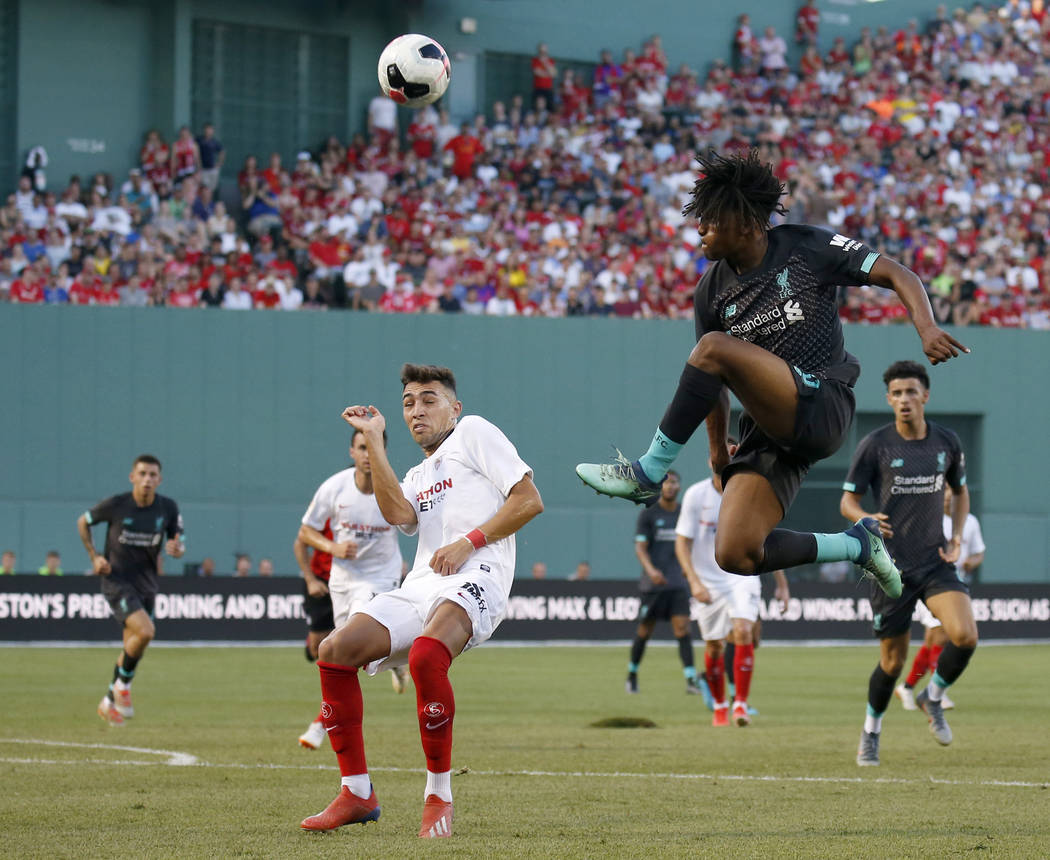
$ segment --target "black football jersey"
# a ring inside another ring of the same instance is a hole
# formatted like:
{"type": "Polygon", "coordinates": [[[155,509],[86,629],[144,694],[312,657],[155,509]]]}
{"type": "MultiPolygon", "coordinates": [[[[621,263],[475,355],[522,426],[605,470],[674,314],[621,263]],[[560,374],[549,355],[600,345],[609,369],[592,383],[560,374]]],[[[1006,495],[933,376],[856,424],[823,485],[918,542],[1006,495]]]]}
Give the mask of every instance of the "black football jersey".
{"type": "Polygon", "coordinates": [[[922,440],[905,440],[892,423],[873,431],[861,441],[854,455],[843,490],[862,495],[870,488],[877,504],[878,512],[886,514],[894,532],[894,537],[886,541],[889,552],[903,572],[907,572],[939,561],[938,549],[945,546],[943,527],[943,493],[946,482],[954,491],[966,484],[965,459],[959,437],[951,430],[927,419],[927,436],[922,440]]]}
{"type": "Polygon", "coordinates": [[[845,350],[837,303],[837,287],[869,284],[870,270],[880,255],[856,240],[812,226],[791,224],[774,227],[768,231],[768,249],[759,267],[738,275],[725,259],[716,261],[702,275],[694,295],[694,316],[697,341],[709,331],[721,331],[764,348],[804,373],[853,385],[859,375],[859,361],[845,350]]]}
{"type": "Polygon", "coordinates": [[[650,558],[653,564],[666,578],[666,585],[657,587],[643,569],[640,580],[640,591],[645,592],[660,589],[679,589],[689,587],[675,552],[676,527],[681,508],[680,504],[672,511],[667,511],[657,504],[642,511],[637,520],[635,540],[646,543],[650,558]]]}
{"type": "Polygon", "coordinates": [[[143,595],[155,594],[158,590],[157,573],[157,560],[165,540],[183,534],[182,519],[175,500],[157,494],[151,506],[141,507],[137,504],[132,493],[128,492],[110,497],[98,503],[86,513],[87,522],[91,525],[107,523],[107,533],[102,553],[111,565],[111,577],[130,584],[143,595]]]}

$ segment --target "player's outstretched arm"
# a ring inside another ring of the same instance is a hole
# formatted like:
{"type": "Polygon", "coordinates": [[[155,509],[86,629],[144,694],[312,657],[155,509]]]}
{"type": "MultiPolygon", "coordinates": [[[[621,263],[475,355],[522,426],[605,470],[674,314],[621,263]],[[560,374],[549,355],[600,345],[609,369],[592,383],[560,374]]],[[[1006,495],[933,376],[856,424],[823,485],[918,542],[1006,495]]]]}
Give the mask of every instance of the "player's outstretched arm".
{"type": "Polygon", "coordinates": [[[677,533],[675,540],[675,553],[689,585],[692,596],[699,602],[708,604],[711,600],[710,593],[701,581],[692,564],[692,555],[693,539],[677,533]]]}
{"type": "Polygon", "coordinates": [[[430,561],[430,567],[442,576],[455,573],[477,548],[514,534],[528,522],[544,511],[543,502],[531,476],[527,475],[512,487],[505,502],[491,518],[478,526],[469,536],[464,536],[438,549],[430,561]],[[474,534],[481,531],[480,538],[474,534]]]}
{"type": "Polygon", "coordinates": [[[957,356],[960,352],[969,353],[969,349],[937,325],[928,297],[921,281],[915,273],[901,264],[881,255],[872,266],[869,277],[872,284],[894,290],[909,312],[913,324],[921,340],[924,352],[931,364],[936,365],[957,356]]]}
{"type": "Polygon", "coordinates": [[[293,552],[300,570],[300,574],[304,579],[309,594],[313,597],[322,597],[330,592],[325,582],[314,575],[310,567],[310,560],[307,550],[307,544],[297,537],[293,543],[293,552]]]}
{"type": "Polygon", "coordinates": [[[342,416],[347,423],[364,434],[368,452],[375,496],[381,512],[388,523],[397,526],[415,526],[418,521],[414,507],[404,495],[387,456],[382,434],[385,429],[385,419],[375,406],[350,406],[343,411],[342,416]]]}

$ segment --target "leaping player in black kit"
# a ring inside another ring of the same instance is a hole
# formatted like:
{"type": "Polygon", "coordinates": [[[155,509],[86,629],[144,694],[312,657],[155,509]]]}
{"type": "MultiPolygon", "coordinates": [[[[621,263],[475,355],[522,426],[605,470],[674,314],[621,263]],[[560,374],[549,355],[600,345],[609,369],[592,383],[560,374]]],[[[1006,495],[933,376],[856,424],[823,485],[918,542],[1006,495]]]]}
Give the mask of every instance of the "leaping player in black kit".
{"type": "Polygon", "coordinates": [[[712,264],[704,273],[693,296],[696,340],[674,395],[647,453],[632,462],[620,455],[614,464],[579,464],[577,476],[600,493],[651,505],[658,497],[661,481],[683,446],[706,418],[712,466],[725,488],[716,540],[716,559],[720,568],[736,574],[753,575],[808,563],[849,560],[863,567],[892,598],[902,594],[901,578],[882,541],[877,520],[864,516],[842,534],[812,534],[775,528],[787,512],[810,465],[836,452],[848,431],[856,408],[852,388],[859,374],[859,361],[845,350],[835,297],[839,286],[873,284],[894,290],[907,308],[930,363],[938,364],[969,350],[936,325],[922,282],[912,271],[855,240],[809,225],[768,226],[772,214],[785,212],[780,200],[785,188],[754,150],[743,156],[723,157],[713,153],[699,156],[700,175],[684,215],[698,218],[701,249],[712,264]],[[740,420],[740,446],[731,458],[727,445],[730,389],[745,408],[740,420]]]}
{"type": "Polygon", "coordinates": [[[123,650],[113,672],[113,679],[97,710],[102,719],[115,727],[134,715],[130,692],[137,665],[156,632],[152,617],[158,586],[158,560],[162,547],[171,557],[180,558],[185,552],[182,519],[175,501],[155,492],[162,480],[161,462],[155,457],[145,453],[135,459],[129,478],[134,490],[107,498],[84,513],[77,520],[78,532],[91,560],[94,573],[101,577],[101,589],[122,629],[123,650]],[[98,552],[93,543],[91,527],[106,522],[107,530],[103,552],[98,552]]]}

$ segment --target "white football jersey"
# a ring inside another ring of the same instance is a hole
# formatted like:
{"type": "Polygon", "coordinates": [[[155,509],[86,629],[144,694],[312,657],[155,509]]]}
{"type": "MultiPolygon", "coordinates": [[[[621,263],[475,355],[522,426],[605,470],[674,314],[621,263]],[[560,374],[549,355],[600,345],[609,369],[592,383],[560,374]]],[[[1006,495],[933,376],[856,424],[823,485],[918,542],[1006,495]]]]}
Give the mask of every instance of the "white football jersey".
{"type": "Polygon", "coordinates": [[[386,591],[396,587],[400,582],[402,562],[396,530],[384,519],[374,495],[362,493],[355,484],[355,469],[351,467],[330,477],[319,487],[301,522],[320,531],[324,528],[325,520],[330,520],[334,542],[354,541],[359,547],[356,559],[332,558],[331,581],[346,588],[351,584],[366,582],[373,586],[374,591],[386,591]]]}
{"type": "MultiPolygon", "coordinates": [[[[419,535],[414,565],[405,581],[434,573],[428,564],[436,550],[462,537],[488,520],[503,506],[511,489],[533,471],[519,456],[514,446],[498,428],[483,418],[474,415],[461,418],[453,431],[432,454],[407,472],[401,486],[404,496],[414,507],[419,524],[413,531],[419,535]]],[[[470,564],[488,565],[509,591],[513,579],[516,553],[515,535],[488,544],[470,555],[470,564]]]]}
{"type": "MultiPolygon", "coordinates": [[[[960,554],[955,566],[961,578],[963,574],[963,564],[971,556],[984,552],[986,548],[977,518],[972,513],[967,515],[961,538],[960,554]]],[[[946,540],[951,538],[954,529],[950,515],[943,515],[943,527],[946,540]]]]}
{"type": "MultiPolygon", "coordinates": [[[[720,592],[741,582],[741,577],[722,570],[715,561],[715,538],[722,497],[715,488],[712,480],[708,478],[691,486],[685,491],[675,533],[693,540],[691,559],[695,571],[706,587],[720,592]]],[[[757,581],[759,577],[749,577],[757,581]]]]}

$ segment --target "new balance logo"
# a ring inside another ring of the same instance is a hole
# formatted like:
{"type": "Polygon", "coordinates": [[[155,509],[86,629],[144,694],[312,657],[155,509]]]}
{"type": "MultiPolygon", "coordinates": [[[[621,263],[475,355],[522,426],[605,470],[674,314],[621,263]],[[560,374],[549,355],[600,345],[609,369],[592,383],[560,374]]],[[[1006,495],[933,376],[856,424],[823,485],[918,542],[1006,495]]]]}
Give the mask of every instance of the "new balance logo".
{"type": "Polygon", "coordinates": [[[846,253],[862,246],[861,242],[839,234],[835,234],[829,242],[829,246],[841,248],[846,253]]]}
{"type": "Polygon", "coordinates": [[[904,462],[903,458],[896,458],[891,461],[890,466],[892,468],[898,468],[903,466],[904,462]]]}
{"type": "Polygon", "coordinates": [[[789,300],[784,304],[783,308],[786,319],[788,323],[793,323],[804,320],[804,314],[798,301],[794,300],[789,300]]]}

